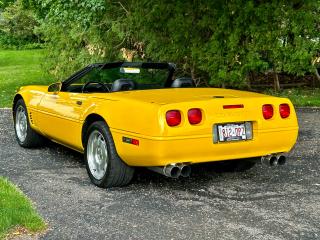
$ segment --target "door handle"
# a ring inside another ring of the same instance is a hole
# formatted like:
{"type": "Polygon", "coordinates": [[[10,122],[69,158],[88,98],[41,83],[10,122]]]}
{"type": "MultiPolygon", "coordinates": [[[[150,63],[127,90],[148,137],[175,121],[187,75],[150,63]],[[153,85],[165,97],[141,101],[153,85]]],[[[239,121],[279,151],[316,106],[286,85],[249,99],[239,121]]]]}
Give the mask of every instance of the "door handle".
{"type": "Polygon", "coordinates": [[[82,105],[82,101],[78,100],[77,102],[76,100],[76,104],[80,106],[82,105]]]}

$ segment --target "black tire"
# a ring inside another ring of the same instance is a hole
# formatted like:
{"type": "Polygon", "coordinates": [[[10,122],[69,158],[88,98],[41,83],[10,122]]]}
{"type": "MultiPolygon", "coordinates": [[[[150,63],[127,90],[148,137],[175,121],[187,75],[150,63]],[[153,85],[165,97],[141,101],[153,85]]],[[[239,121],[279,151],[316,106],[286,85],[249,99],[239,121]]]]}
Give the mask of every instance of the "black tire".
{"type": "Polygon", "coordinates": [[[87,171],[92,183],[99,187],[106,188],[126,186],[132,179],[134,174],[134,168],[129,166],[125,163],[122,160],[118,155],[116,151],[115,145],[110,131],[106,123],[102,121],[97,121],[90,125],[86,134],[85,141],[85,152],[84,154],[86,166],[87,171]],[[88,143],[91,133],[98,131],[103,137],[107,148],[108,156],[106,159],[107,163],[105,172],[102,178],[100,179],[95,178],[90,169],[88,161],[88,143]]]}
{"type": "Polygon", "coordinates": [[[19,99],[16,103],[14,107],[14,113],[13,111],[14,121],[15,134],[18,144],[21,146],[25,148],[31,148],[38,147],[43,145],[46,139],[44,137],[33,130],[30,125],[28,113],[26,106],[23,100],[24,99],[19,99]],[[19,138],[17,131],[17,126],[16,124],[17,120],[16,115],[17,117],[17,111],[21,109],[23,109],[25,114],[26,120],[26,135],[25,139],[23,139],[19,138]]]}
{"type": "Polygon", "coordinates": [[[214,163],[214,168],[215,168],[217,172],[244,172],[254,167],[260,158],[252,158],[248,159],[232,160],[218,162],[214,163]]]}

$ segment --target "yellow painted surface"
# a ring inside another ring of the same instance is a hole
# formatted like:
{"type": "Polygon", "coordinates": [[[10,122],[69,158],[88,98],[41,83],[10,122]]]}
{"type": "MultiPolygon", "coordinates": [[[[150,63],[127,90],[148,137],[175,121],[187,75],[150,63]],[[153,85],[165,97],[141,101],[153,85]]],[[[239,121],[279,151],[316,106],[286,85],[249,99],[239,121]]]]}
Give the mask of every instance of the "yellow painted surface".
{"type": "Polygon", "coordinates": [[[81,152],[83,148],[81,139],[83,123],[90,114],[97,114],[104,118],[110,128],[119,156],[128,164],[134,166],[162,166],[170,163],[185,162],[194,163],[244,158],[261,156],[273,153],[288,152],[296,142],[298,131],[298,125],[294,107],[288,99],[272,97],[261,94],[242,91],[209,88],[166,89],[152,90],[143,90],[108,93],[72,93],[62,92],[55,94],[47,92],[47,86],[29,86],[21,89],[19,93],[25,101],[29,112],[32,112],[33,128],[47,137],[81,152]],[[253,122],[253,139],[247,141],[223,143],[213,143],[213,124],[242,122],[248,121],[253,122]],[[168,110],[180,110],[182,115],[182,123],[175,127],[169,127],[166,122],[165,115],[168,110]],[[200,108],[203,113],[203,121],[197,125],[190,125],[187,118],[187,111],[191,108],[200,108]],[[274,108],[274,117],[269,120],[265,120],[262,115],[262,104],[272,104],[274,108]],[[281,103],[289,103],[291,111],[290,117],[284,120],[280,117],[278,108],[281,103]],[[129,137],[140,140],[139,146],[123,143],[121,137],[129,137]],[[235,109],[223,109],[223,105],[243,104],[245,108],[235,109]],[[81,101],[81,105],[76,104],[81,101]]]}

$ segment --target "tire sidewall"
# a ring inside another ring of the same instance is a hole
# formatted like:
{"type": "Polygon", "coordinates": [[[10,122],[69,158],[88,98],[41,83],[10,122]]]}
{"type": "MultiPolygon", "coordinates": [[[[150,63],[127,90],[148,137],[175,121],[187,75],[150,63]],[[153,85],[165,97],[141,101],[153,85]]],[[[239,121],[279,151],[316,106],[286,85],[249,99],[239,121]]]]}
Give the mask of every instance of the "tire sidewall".
{"type": "Polygon", "coordinates": [[[86,168],[89,176],[92,182],[96,185],[100,187],[104,187],[105,184],[108,176],[110,173],[111,165],[112,163],[111,158],[112,160],[112,155],[110,149],[110,140],[109,133],[108,135],[109,130],[106,124],[104,124],[101,122],[94,122],[88,129],[85,139],[85,149],[84,153],[86,168]],[[107,165],[106,171],[102,179],[98,180],[93,176],[89,167],[87,155],[87,145],[90,134],[95,130],[99,132],[103,135],[106,145],[108,154],[107,165]]]}
{"type": "Polygon", "coordinates": [[[29,120],[28,111],[24,102],[23,99],[19,99],[16,104],[15,103],[13,118],[14,116],[14,123],[15,135],[16,139],[20,146],[24,146],[27,141],[28,137],[28,136],[30,133],[30,125],[29,120]],[[19,106],[22,106],[24,109],[26,115],[27,123],[27,134],[25,140],[22,142],[19,138],[17,134],[16,125],[16,118],[17,110],[19,106]]]}

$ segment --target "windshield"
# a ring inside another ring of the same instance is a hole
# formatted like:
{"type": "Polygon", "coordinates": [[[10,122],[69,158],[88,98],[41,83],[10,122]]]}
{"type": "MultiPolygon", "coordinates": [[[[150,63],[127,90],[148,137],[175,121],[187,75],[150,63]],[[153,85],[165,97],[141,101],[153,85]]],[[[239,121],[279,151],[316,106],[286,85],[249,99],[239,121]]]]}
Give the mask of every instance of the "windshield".
{"type": "Polygon", "coordinates": [[[174,68],[169,65],[170,64],[164,63],[112,63],[103,65],[104,64],[97,65],[78,78],[74,79],[66,86],[65,90],[71,92],[106,92],[111,91],[116,87],[113,85],[121,83],[132,84],[132,88],[122,90],[132,90],[155,89],[163,88],[167,86],[169,81],[171,83],[174,68]]]}

